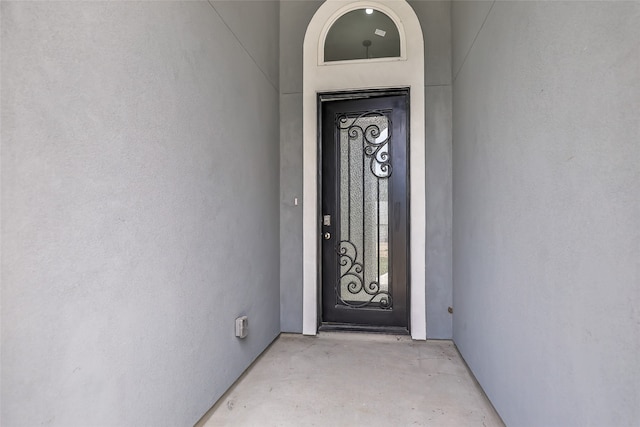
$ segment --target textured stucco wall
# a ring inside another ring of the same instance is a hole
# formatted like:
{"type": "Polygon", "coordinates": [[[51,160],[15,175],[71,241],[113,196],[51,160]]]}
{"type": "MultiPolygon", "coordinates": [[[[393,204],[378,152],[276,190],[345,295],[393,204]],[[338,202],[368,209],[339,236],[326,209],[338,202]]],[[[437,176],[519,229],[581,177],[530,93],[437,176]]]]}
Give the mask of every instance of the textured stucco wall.
{"type": "Polygon", "coordinates": [[[522,426],[638,426],[640,417],[640,173],[640,2],[497,2],[493,5],[453,2],[454,57],[460,68],[454,83],[454,341],[507,425],[522,426]]]}
{"type": "Polygon", "coordinates": [[[419,202],[426,203],[426,317],[427,337],[431,339],[450,339],[452,335],[452,317],[447,308],[452,305],[452,103],[451,76],[451,1],[414,0],[409,2],[415,11],[422,26],[425,49],[425,116],[426,191],[425,200],[419,202]]]}
{"type": "Polygon", "coordinates": [[[280,236],[281,328],[283,332],[302,332],[303,287],[302,282],[302,191],[303,174],[302,153],[303,142],[302,131],[302,95],[303,45],[304,37],[308,24],[323,1],[311,0],[302,1],[282,1],[280,7],[280,189],[280,236]],[[300,200],[298,206],[293,205],[296,197],[300,200]]]}
{"type": "MultiPolygon", "coordinates": [[[[426,295],[427,317],[427,337],[432,338],[452,338],[452,321],[447,309],[452,302],[451,195],[451,56],[450,1],[421,1],[409,1],[421,23],[425,45],[425,83],[427,195],[417,203],[426,203],[427,219],[427,247],[425,263],[427,286],[426,295]]],[[[322,1],[306,0],[302,1],[283,1],[280,10],[280,69],[281,109],[280,113],[281,139],[280,155],[281,167],[281,226],[280,230],[281,262],[281,325],[284,332],[302,332],[302,207],[293,205],[294,197],[302,198],[302,45],[307,26],[322,1]]]]}
{"type": "Polygon", "coordinates": [[[162,426],[193,425],[279,332],[279,233],[278,2],[256,2],[199,2],[1,2],[2,274],[1,425],[6,426],[56,425],[61,426],[162,426]],[[234,317],[247,313],[251,332],[244,342],[234,337],[234,317]]]}

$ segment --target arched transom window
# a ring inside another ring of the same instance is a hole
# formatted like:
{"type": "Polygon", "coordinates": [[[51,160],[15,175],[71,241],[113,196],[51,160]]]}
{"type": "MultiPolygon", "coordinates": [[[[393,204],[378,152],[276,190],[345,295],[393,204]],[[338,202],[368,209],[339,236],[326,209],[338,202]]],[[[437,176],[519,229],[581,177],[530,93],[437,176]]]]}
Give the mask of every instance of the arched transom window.
{"type": "Polygon", "coordinates": [[[359,8],[343,14],[331,25],[324,40],[323,62],[329,62],[355,60],[362,60],[382,58],[400,58],[402,54],[401,36],[398,27],[392,18],[382,11],[375,8],[359,8]]]}

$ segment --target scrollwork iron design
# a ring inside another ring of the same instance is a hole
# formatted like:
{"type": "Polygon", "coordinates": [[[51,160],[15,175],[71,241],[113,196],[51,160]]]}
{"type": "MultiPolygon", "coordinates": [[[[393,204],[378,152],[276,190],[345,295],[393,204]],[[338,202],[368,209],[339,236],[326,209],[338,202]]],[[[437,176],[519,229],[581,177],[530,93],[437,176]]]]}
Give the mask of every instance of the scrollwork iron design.
{"type": "Polygon", "coordinates": [[[392,172],[391,158],[388,149],[391,138],[391,120],[389,116],[382,111],[375,110],[366,112],[354,117],[350,117],[346,114],[341,114],[336,117],[336,127],[340,130],[346,130],[350,140],[355,140],[362,138],[363,149],[366,157],[370,158],[370,167],[371,171],[376,177],[384,179],[389,178],[392,172]],[[387,136],[383,139],[378,140],[382,134],[381,128],[377,124],[369,123],[363,123],[365,118],[372,118],[375,117],[381,117],[387,119],[387,136]]]}
{"type": "Polygon", "coordinates": [[[336,252],[339,258],[340,272],[340,277],[335,287],[335,292],[340,302],[347,306],[354,308],[360,308],[377,303],[379,308],[388,309],[392,309],[392,295],[387,291],[382,291],[379,283],[375,281],[365,284],[363,277],[363,265],[357,261],[358,257],[358,253],[357,248],[354,243],[348,240],[342,240],[336,248],[336,252]],[[350,294],[362,296],[362,291],[366,294],[368,299],[360,301],[354,301],[343,298],[341,290],[344,287],[350,294]],[[379,297],[378,301],[373,301],[379,297]]]}

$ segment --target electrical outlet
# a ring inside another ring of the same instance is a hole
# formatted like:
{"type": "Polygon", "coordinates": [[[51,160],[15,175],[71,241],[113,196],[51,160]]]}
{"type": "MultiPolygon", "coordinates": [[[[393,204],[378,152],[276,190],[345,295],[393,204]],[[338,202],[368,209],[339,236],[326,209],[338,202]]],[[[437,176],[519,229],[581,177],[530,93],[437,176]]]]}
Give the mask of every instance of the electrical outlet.
{"type": "Polygon", "coordinates": [[[243,338],[245,338],[248,334],[248,320],[247,316],[241,316],[236,319],[235,324],[235,333],[236,337],[243,338]]]}

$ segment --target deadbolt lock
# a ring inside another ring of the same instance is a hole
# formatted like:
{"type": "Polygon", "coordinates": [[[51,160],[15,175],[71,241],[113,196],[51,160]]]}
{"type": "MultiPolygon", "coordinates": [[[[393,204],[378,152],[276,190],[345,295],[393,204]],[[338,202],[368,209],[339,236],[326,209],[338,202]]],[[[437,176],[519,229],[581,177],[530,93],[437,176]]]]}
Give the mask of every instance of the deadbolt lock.
{"type": "Polygon", "coordinates": [[[329,232],[325,232],[324,234],[324,238],[325,240],[329,240],[331,238],[331,234],[329,232]]]}

